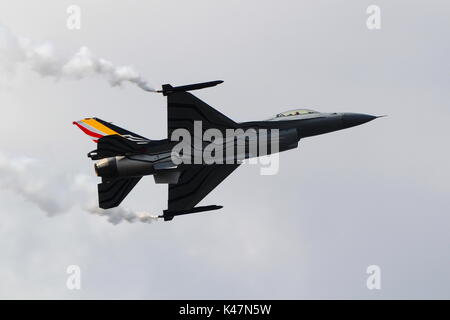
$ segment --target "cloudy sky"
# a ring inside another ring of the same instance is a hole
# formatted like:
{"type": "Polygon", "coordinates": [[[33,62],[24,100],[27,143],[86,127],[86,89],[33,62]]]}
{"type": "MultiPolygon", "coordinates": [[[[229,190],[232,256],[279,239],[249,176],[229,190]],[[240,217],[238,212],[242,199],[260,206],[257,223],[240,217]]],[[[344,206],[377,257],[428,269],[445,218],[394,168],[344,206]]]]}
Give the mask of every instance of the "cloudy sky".
{"type": "MultiPolygon", "coordinates": [[[[220,79],[226,82],[215,88],[199,91],[195,94],[236,121],[264,119],[284,110],[303,107],[329,112],[356,112],[389,116],[352,129],[302,140],[298,149],[281,154],[279,174],[261,177],[258,166],[241,167],[201,203],[224,205],[221,211],[176,218],[171,222],[110,224],[107,218],[85,212],[81,202],[67,207],[67,212],[50,217],[9,180],[0,178],[0,298],[86,299],[255,298],[279,299],[328,298],[450,298],[450,200],[449,101],[450,5],[448,1],[362,0],[330,1],[110,1],[15,1],[0,2],[0,23],[14,33],[40,43],[50,41],[59,57],[70,57],[84,45],[96,55],[120,65],[132,65],[150,84],[159,87],[162,83],[183,84],[220,79]],[[68,290],[66,267],[78,264],[82,273],[82,290],[68,290]],[[66,8],[73,3],[81,8],[81,30],[68,30],[66,8]],[[374,3],[381,8],[381,30],[368,30],[366,8],[374,3]],[[367,290],[367,266],[378,265],[381,269],[381,290],[367,290]]],[[[77,81],[40,76],[26,62],[2,71],[0,79],[0,155],[13,161],[35,158],[30,170],[17,181],[35,186],[35,179],[49,179],[48,198],[72,197],[71,176],[90,176],[95,189],[93,166],[86,154],[96,146],[70,122],[95,115],[153,139],[166,138],[166,102],[162,96],[146,92],[129,83],[113,88],[99,75],[77,81]]],[[[137,186],[123,204],[133,210],[158,213],[166,207],[167,186],[155,184],[150,176],[137,186]]]]}

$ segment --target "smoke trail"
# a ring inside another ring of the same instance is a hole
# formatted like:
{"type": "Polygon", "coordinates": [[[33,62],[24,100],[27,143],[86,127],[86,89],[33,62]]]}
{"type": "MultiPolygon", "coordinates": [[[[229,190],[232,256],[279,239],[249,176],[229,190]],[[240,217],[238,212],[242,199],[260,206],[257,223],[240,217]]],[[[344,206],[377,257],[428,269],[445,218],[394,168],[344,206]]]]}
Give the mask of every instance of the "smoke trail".
{"type": "Polygon", "coordinates": [[[105,210],[98,208],[95,196],[96,192],[95,188],[96,184],[95,179],[86,175],[80,174],[69,176],[52,177],[46,174],[39,162],[34,159],[25,157],[13,158],[0,154],[0,189],[10,190],[18,194],[26,200],[36,205],[49,216],[53,216],[67,212],[78,205],[85,211],[94,214],[106,217],[109,222],[116,224],[125,221],[130,223],[137,222],[150,223],[157,220],[157,217],[145,212],[136,212],[128,208],[121,207],[105,210]]]}
{"type": "Polygon", "coordinates": [[[82,47],[69,59],[62,59],[56,55],[52,44],[48,42],[40,43],[35,43],[28,39],[14,35],[7,27],[0,24],[0,68],[4,73],[9,74],[13,73],[16,67],[21,64],[25,64],[40,75],[61,79],[67,78],[79,80],[96,74],[103,77],[113,86],[120,86],[125,82],[129,82],[134,84],[146,91],[155,92],[132,66],[116,66],[110,61],[97,57],[86,47],[82,47]]]}

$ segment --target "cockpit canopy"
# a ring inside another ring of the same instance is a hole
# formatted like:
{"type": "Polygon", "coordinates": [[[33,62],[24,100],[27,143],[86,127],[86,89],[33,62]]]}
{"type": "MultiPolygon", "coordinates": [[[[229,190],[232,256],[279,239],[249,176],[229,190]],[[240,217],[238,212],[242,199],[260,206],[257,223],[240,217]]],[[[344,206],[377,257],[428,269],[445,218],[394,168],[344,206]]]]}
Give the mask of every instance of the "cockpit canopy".
{"type": "Polygon", "coordinates": [[[297,109],[295,110],[290,110],[276,115],[276,118],[286,117],[303,115],[312,114],[318,113],[318,112],[313,110],[307,109],[297,109]]]}

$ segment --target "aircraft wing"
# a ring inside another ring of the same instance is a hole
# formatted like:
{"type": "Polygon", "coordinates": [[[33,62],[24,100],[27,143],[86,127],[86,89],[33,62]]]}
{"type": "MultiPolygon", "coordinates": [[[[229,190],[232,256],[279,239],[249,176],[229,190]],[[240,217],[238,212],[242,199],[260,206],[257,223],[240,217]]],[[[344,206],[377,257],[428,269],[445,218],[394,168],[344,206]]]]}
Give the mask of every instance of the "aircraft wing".
{"type": "Polygon", "coordinates": [[[222,130],[229,128],[234,129],[238,127],[238,124],[212,107],[188,92],[176,92],[167,95],[168,138],[170,139],[173,131],[180,128],[186,129],[193,134],[194,132],[194,121],[201,121],[203,131],[212,128],[222,130]]]}
{"type": "MultiPolygon", "coordinates": [[[[222,206],[212,206],[194,207],[239,166],[239,164],[215,164],[209,165],[183,164],[178,167],[181,171],[177,184],[169,184],[168,201],[168,209],[164,211],[163,216],[165,220],[171,220],[174,216],[179,215],[211,210],[220,209],[222,206]]],[[[170,139],[174,130],[179,129],[184,129],[191,133],[191,137],[195,135],[194,122],[201,121],[203,133],[206,129],[214,128],[223,131],[229,128],[237,128],[238,124],[215,109],[193,95],[185,91],[200,89],[206,87],[212,87],[224,81],[213,81],[210,82],[178,87],[173,87],[170,85],[163,85],[163,90],[160,91],[167,97],[167,116],[168,138],[170,139]]]]}
{"type": "Polygon", "coordinates": [[[189,165],[181,165],[180,168],[182,170],[177,184],[169,184],[168,203],[168,209],[164,211],[164,220],[171,220],[174,216],[179,215],[203,211],[214,210],[222,207],[216,206],[194,207],[237,168],[240,164],[229,164],[199,165],[191,164],[189,165]]]}

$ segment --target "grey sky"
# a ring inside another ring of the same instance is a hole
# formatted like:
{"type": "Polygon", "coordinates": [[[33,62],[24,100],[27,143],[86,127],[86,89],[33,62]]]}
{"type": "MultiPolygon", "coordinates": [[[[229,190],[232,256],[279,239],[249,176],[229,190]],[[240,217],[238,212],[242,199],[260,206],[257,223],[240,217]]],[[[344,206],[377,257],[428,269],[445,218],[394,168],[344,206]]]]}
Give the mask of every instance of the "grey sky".
{"type": "MultiPolygon", "coordinates": [[[[169,1],[33,1],[0,2],[0,22],[18,34],[39,41],[51,41],[61,56],[69,56],[85,45],[97,55],[120,65],[132,64],[154,87],[164,83],[183,84],[219,79],[226,80],[221,86],[196,92],[197,96],[237,121],[264,119],[284,110],[303,107],[324,111],[345,111],[390,116],[359,127],[301,141],[298,149],[281,154],[279,175],[261,176],[256,166],[241,167],[201,203],[225,205],[219,212],[177,218],[169,223],[112,225],[103,218],[76,209],[52,218],[11,191],[0,190],[0,298],[10,298],[450,298],[449,213],[450,154],[448,146],[450,112],[449,103],[450,3],[441,1],[169,1]],[[66,266],[77,263],[82,269],[82,291],[66,290],[66,266]],[[66,7],[75,3],[82,8],[82,28],[78,32],[66,29],[66,7]],[[366,268],[373,263],[382,269],[382,290],[369,291],[366,287],[366,268]],[[366,28],[366,8],[373,3],[381,7],[382,29],[374,32],[366,28]]],[[[70,122],[95,115],[153,139],[165,138],[166,126],[165,98],[130,85],[115,89],[97,77],[78,81],[58,81],[41,77],[23,67],[0,88],[0,104],[3,120],[0,129],[0,152],[14,156],[29,156],[39,159],[52,175],[95,174],[86,153],[96,146],[70,122]]],[[[153,178],[146,178],[124,202],[128,207],[157,213],[166,206],[166,186],[153,184],[153,178]]]]}

